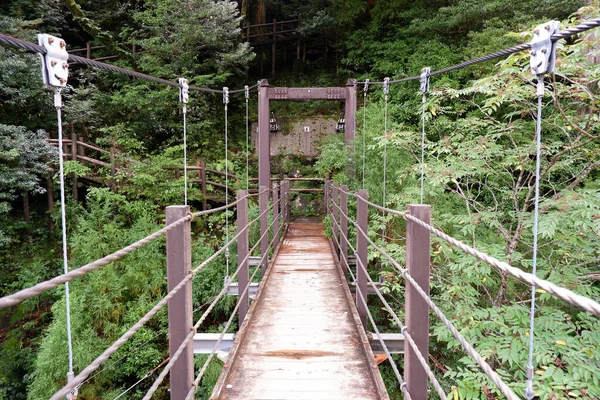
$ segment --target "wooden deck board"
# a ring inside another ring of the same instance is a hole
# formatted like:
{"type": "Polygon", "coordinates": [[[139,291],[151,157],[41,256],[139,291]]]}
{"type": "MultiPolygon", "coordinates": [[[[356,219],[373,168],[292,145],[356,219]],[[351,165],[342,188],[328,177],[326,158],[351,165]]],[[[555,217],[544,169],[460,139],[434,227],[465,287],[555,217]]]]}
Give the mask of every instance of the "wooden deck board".
{"type": "Polygon", "coordinates": [[[322,234],[323,224],[307,223],[291,223],[285,238],[257,303],[254,308],[234,359],[227,361],[229,365],[223,382],[213,395],[212,399],[261,399],[265,400],[284,399],[288,400],[379,399],[377,387],[371,370],[373,364],[372,360],[367,360],[354,315],[348,303],[344,287],[327,240],[322,234]]]}

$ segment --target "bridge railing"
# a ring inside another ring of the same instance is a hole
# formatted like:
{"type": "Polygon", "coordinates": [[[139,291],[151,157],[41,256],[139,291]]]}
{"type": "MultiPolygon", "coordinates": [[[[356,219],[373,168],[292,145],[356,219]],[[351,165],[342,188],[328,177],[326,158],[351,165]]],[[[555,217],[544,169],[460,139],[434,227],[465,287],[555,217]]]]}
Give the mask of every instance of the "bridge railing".
{"type": "Polygon", "coordinates": [[[192,398],[207,367],[234,318],[239,312],[239,320],[243,322],[249,306],[249,284],[259,271],[265,269],[257,268],[249,278],[248,259],[264,240],[270,241],[265,248],[261,248],[261,264],[265,265],[270,250],[277,247],[290,219],[290,199],[289,182],[282,182],[270,188],[262,187],[258,194],[249,194],[245,191],[238,191],[236,201],[226,206],[192,213],[189,206],[170,206],[166,208],[166,223],[165,227],[128,246],[74,270],[13,294],[0,298],[0,309],[16,305],[25,300],[36,296],[120,259],[137,249],[165,235],[167,260],[168,292],[158,303],[97,358],[50,398],[56,400],[77,392],[79,386],[130,338],[140,329],[161,309],[168,304],[170,353],[169,361],[145,398],[150,398],[172,367],[176,366],[177,373],[171,375],[171,390],[179,393],[177,399],[192,398]],[[219,212],[225,212],[237,206],[238,227],[236,235],[196,267],[191,268],[191,222],[194,218],[219,212]],[[217,344],[197,377],[193,380],[193,336],[220,299],[227,293],[230,285],[237,277],[240,294],[238,302],[227,323],[217,344]],[[238,246],[237,268],[231,276],[226,277],[224,287],[196,323],[192,325],[192,304],[191,289],[192,281],[197,274],[221,255],[229,259],[229,249],[236,241],[238,246]],[[260,237],[251,249],[248,245],[248,231],[254,224],[267,218],[271,212],[273,222],[261,228],[260,237]],[[260,197],[260,215],[248,222],[248,199],[260,197]],[[269,198],[274,199],[269,205],[269,198]]]}
{"type": "Polygon", "coordinates": [[[431,224],[430,205],[409,205],[407,211],[400,211],[380,206],[369,201],[365,189],[351,194],[347,186],[341,186],[334,182],[326,181],[326,209],[332,220],[332,238],[339,257],[341,267],[356,281],[356,305],[366,330],[367,316],[375,332],[380,333],[367,306],[367,286],[371,286],[404,336],[409,346],[405,351],[404,380],[400,374],[385,345],[381,343],[401,386],[406,395],[416,398],[427,398],[427,379],[431,381],[440,398],[446,399],[446,395],[428,365],[429,310],[433,311],[469,355],[508,399],[520,399],[465,338],[429,296],[430,264],[430,236],[434,235],[467,253],[524,283],[538,287],[570,304],[600,317],[600,303],[530,274],[475,249],[435,228],[431,224]],[[399,272],[406,282],[405,323],[400,320],[368,273],[367,249],[369,245],[387,259],[394,268],[399,272]],[[406,266],[402,266],[396,259],[387,252],[384,245],[378,245],[368,235],[368,208],[400,216],[406,220],[406,266]],[[356,222],[349,217],[348,197],[356,199],[356,222]],[[356,247],[349,241],[348,226],[355,228],[356,247]],[[349,259],[350,254],[355,255],[356,275],[351,271],[349,259]]]}

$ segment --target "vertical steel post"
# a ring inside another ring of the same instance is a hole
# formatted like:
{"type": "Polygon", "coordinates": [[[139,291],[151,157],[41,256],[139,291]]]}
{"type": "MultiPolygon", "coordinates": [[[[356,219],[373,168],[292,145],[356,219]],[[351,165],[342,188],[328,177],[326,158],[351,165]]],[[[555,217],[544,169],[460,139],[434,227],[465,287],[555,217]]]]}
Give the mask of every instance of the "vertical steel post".
{"type": "Polygon", "coordinates": [[[239,190],[236,196],[238,201],[240,201],[237,206],[237,232],[241,233],[238,239],[237,247],[238,251],[237,260],[237,264],[239,269],[238,278],[238,294],[240,295],[239,318],[239,324],[241,325],[245,318],[249,308],[249,295],[248,291],[245,291],[249,284],[249,276],[248,261],[247,257],[248,253],[248,206],[247,191],[239,190]],[[245,292],[245,295],[241,295],[245,292]]]}
{"type": "Polygon", "coordinates": [[[274,243],[273,245],[275,249],[279,242],[279,217],[278,215],[280,207],[279,200],[280,200],[279,195],[279,191],[280,189],[276,187],[278,183],[274,183],[273,192],[273,207],[272,211],[273,219],[273,231],[274,243]]]}
{"type": "Polygon", "coordinates": [[[340,214],[340,228],[341,232],[340,237],[340,259],[341,265],[345,273],[347,273],[348,265],[348,242],[344,239],[348,237],[348,220],[345,215],[348,215],[347,196],[348,187],[346,185],[342,185],[340,192],[340,206],[342,211],[340,214]]]}
{"type": "Polygon", "coordinates": [[[259,186],[270,187],[270,145],[269,116],[269,100],[268,93],[269,85],[267,80],[261,80],[258,92],[258,145],[259,177],[259,186]]]}
{"type": "MultiPolygon", "coordinates": [[[[364,328],[367,329],[367,305],[363,303],[363,299],[367,300],[367,279],[365,270],[367,265],[367,238],[357,229],[356,235],[357,239],[356,268],[356,289],[357,293],[356,298],[357,309],[364,328]],[[360,298],[359,291],[362,295],[362,299],[360,298]]],[[[366,190],[359,190],[357,193],[357,224],[363,232],[368,233],[368,206],[366,202],[368,199],[368,194],[366,190]]]]}
{"type": "Polygon", "coordinates": [[[279,206],[280,212],[280,224],[284,226],[286,222],[285,217],[285,213],[287,201],[286,200],[285,185],[285,181],[280,181],[280,187],[279,185],[280,194],[279,192],[280,198],[280,208],[279,206]]]}
{"type": "MultiPolygon", "coordinates": [[[[425,292],[429,295],[430,281],[430,233],[424,228],[413,222],[407,220],[406,235],[406,243],[407,247],[406,262],[408,272],[425,292]]],[[[405,314],[407,330],[414,340],[419,350],[426,360],[428,357],[429,317],[429,309],[427,304],[411,284],[406,282],[406,293],[405,314]]],[[[427,398],[427,390],[428,378],[411,346],[407,346],[405,350],[405,378],[408,390],[415,399],[427,398]]],[[[430,205],[408,205],[408,213],[429,225],[431,217],[430,205]]]]}
{"type": "Polygon", "coordinates": [[[269,234],[265,234],[268,230],[268,212],[264,212],[268,209],[269,193],[269,186],[259,186],[259,214],[265,214],[260,217],[260,233],[262,238],[260,248],[261,246],[261,265],[263,277],[264,277],[267,269],[268,263],[268,254],[269,234]]]}
{"type": "MultiPolygon", "coordinates": [[[[332,228],[333,235],[337,241],[339,245],[339,231],[338,227],[335,223],[339,223],[339,213],[337,207],[339,203],[339,198],[338,185],[335,181],[332,184],[332,217],[334,221],[332,228]]],[[[339,247],[335,249],[339,253],[339,247]]],[[[336,242],[334,240],[334,245],[336,242]]]]}
{"type": "MultiPolygon", "coordinates": [[[[182,281],[191,271],[191,242],[190,222],[188,221],[168,231],[166,237],[167,272],[168,290],[170,291],[182,281]]],[[[190,280],[178,293],[168,301],[169,351],[171,358],[193,327],[192,312],[193,314],[191,282],[190,280]]],[[[194,379],[193,344],[191,340],[170,371],[171,393],[171,400],[184,400],[193,384],[194,379]]],[[[168,206],[166,210],[166,225],[171,224],[189,214],[189,206],[168,206]]]]}

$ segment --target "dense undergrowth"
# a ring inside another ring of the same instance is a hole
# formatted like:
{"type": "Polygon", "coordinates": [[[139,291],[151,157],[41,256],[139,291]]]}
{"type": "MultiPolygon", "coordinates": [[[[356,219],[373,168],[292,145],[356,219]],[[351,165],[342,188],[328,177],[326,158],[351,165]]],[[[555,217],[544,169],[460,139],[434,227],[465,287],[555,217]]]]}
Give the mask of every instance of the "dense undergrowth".
{"type": "MultiPolygon", "coordinates": [[[[461,240],[527,271],[531,269],[531,242],[535,99],[526,53],[434,78],[426,106],[425,202],[432,205],[434,224],[461,240]]],[[[598,2],[567,1],[414,1],[242,1],[250,19],[273,17],[283,19],[302,14],[304,36],[327,39],[328,53],[319,45],[309,49],[300,75],[279,60],[281,72],[268,79],[273,86],[341,86],[350,78],[378,80],[418,74],[423,66],[438,68],[527,40],[527,36],[508,32],[530,31],[536,24],[555,17],[569,23],[598,15],[598,2]]],[[[163,226],[165,206],[182,202],[182,183],[169,168],[182,165],[181,120],[176,90],[116,75],[74,67],[65,96],[65,128],[100,146],[117,146],[120,167],[110,187],[87,188],[81,202],[67,201],[69,264],[72,269],[114,251],[163,226]]],[[[118,2],[12,0],[0,5],[0,31],[35,42],[35,32],[58,33],[76,48],[91,39],[115,49],[117,41],[135,43],[147,51],[117,60],[118,64],[170,79],[185,75],[193,85],[242,87],[246,67],[254,80],[258,66],[248,45],[238,45],[239,22],[233,2],[204,0],[174,0],[118,2]],[[67,16],[78,3],[89,18],[67,16]]],[[[548,79],[544,103],[540,263],[539,276],[596,299],[600,297],[598,282],[598,135],[598,34],[584,34],[560,48],[556,75],[548,79]]],[[[41,88],[37,58],[0,47],[0,295],[9,294],[62,272],[58,207],[49,213],[45,204],[46,165],[57,156],[43,140],[44,131],[55,137],[56,123],[50,92],[41,88]],[[23,191],[32,194],[32,224],[25,223],[21,212],[23,191]]],[[[382,150],[387,147],[387,205],[399,209],[419,200],[421,98],[416,82],[391,87],[388,132],[384,132],[382,88],[370,87],[365,108],[359,87],[356,152],[350,154],[336,137],[325,140],[317,162],[290,155],[273,158],[271,170],[303,176],[327,176],[354,189],[362,187],[362,142],[366,141],[366,188],[372,201],[382,202],[382,150]],[[354,176],[347,176],[348,164],[357,167],[354,176]]],[[[524,389],[530,289],[434,239],[432,295],[456,325],[519,394],[524,389]]],[[[83,368],[134,323],[166,293],[164,239],[160,239],[121,260],[71,283],[75,372],[83,368]]],[[[64,293],[62,287],[0,313],[0,399],[44,399],[66,381],[67,364],[64,293]]],[[[536,319],[536,396],[541,399],[600,398],[600,321],[539,292],[536,319]]],[[[159,365],[167,357],[166,312],[159,313],[80,388],[80,399],[113,399],[159,365]]],[[[436,319],[432,318],[429,361],[452,399],[493,399],[501,396],[436,319]]],[[[205,160],[210,168],[224,170],[222,97],[193,94],[188,116],[189,160],[205,160]]],[[[245,190],[244,94],[231,98],[229,170],[237,175],[232,187],[245,190]]],[[[198,264],[223,244],[225,221],[223,213],[193,221],[193,265],[198,264]]],[[[226,269],[223,256],[200,273],[193,282],[195,317],[222,287],[226,269]]],[[[370,214],[372,239],[381,241],[380,232],[386,226],[385,247],[400,260],[404,260],[404,221],[370,214]]],[[[402,317],[405,285],[379,253],[368,254],[374,278],[385,277],[387,296],[402,317]]],[[[281,103],[272,108],[279,115],[338,115],[343,107],[337,103],[281,103]]],[[[205,322],[206,331],[219,331],[234,305],[235,298],[226,297],[205,322]]],[[[103,182],[110,182],[110,171],[68,162],[70,176],[91,174],[103,182]]],[[[221,361],[212,361],[197,395],[207,399],[220,371],[221,361]]],[[[376,299],[369,299],[372,312],[383,329],[398,330],[376,299]]],[[[388,362],[380,367],[391,398],[402,398],[388,362]]],[[[126,394],[131,399],[141,398],[153,380],[148,378],[126,394]]],[[[191,207],[200,209],[203,197],[195,184],[189,193],[191,207]]],[[[293,211],[301,215],[315,215],[319,210],[308,208],[293,211]]],[[[155,398],[168,398],[168,386],[163,385],[155,398]]],[[[250,176],[256,176],[256,157],[250,157],[250,176]]],[[[209,187],[209,195],[222,195],[218,188],[209,187]]],[[[256,228],[251,233],[251,243],[259,237],[256,228]]],[[[252,97],[250,115],[257,108],[252,97]]],[[[255,49],[258,59],[266,50],[255,49]]],[[[259,213],[251,206],[251,218],[259,213]]]]}

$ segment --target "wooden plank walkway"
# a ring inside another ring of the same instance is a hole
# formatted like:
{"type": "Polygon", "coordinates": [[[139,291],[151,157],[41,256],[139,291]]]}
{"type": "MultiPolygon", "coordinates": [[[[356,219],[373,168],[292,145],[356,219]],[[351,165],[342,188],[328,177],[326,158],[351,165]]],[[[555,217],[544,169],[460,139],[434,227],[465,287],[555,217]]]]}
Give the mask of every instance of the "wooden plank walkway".
{"type": "Polygon", "coordinates": [[[239,333],[226,365],[213,393],[212,399],[287,399],[294,400],[377,399],[388,398],[365,333],[360,324],[350,293],[332,254],[328,240],[323,235],[323,225],[319,223],[291,223],[283,243],[267,276],[265,285],[261,288],[239,333]]]}

